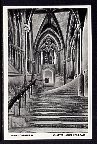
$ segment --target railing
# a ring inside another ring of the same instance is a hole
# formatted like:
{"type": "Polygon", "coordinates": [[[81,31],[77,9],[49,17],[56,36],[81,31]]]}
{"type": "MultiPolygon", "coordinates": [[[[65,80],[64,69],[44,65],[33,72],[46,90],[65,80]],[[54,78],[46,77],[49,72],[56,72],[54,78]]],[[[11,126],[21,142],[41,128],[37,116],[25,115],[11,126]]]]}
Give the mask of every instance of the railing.
{"type": "Polygon", "coordinates": [[[8,103],[8,110],[10,110],[13,106],[14,104],[17,108],[18,110],[18,114],[19,116],[21,112],[20,109],[24,106],[22,106],[23,104],[26,108],[27,97],[27,95],[29,99],[33,92],[33,84],[35,87],[36,80],[41,81],[43,80],[34,79],[34,80],[27,85],[25,86],[24,87],[21,91],[20,89],[20,92],[11,99],[8,103]],[[22,99],[24,99],[23,103],[22,104],[22,99]]]}

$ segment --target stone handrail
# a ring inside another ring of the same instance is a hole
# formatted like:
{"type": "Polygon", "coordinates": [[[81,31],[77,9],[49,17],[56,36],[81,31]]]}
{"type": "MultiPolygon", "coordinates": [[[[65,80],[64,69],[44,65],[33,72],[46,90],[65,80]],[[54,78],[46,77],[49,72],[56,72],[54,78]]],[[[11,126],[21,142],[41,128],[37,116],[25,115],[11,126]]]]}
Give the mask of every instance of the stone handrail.
{"type": "MultiPolygon", "coordinates": [[[[30,83],[28,85],[24,86],[25,87],[21,90],[20,91],[17,95],[12,98],[8,103],[8,109],[11,109],[15,102],[21,98],[24,94],[24,92],[25,94],[27,90],[31,88],[31,91],[32,91],[32,85],[35,85],[36,81],[36,80],[41,81],[43,80],[33,79],[35,80],[30,81],[30,83]]],[[[32,92],[31,92],[31,93],[32,93],[32,92]]]]}

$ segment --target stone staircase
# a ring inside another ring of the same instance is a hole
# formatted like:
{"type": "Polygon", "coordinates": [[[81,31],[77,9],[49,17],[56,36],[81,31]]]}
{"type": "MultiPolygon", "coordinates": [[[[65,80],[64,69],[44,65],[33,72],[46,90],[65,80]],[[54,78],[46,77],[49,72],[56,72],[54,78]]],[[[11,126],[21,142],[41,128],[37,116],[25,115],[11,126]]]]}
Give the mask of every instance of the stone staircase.
{"type": "Polygon", "coordinates": [[[87,98],[83,96],[83,97],[78,96],[77,87],[77,79],[64,86],[63,86],[59,88],[51,90],[45,91],[44,92],[40,90],[37,94],[35,93],[31,96],[30,97],[28,101],[29,101],[29,108],[28,112],[24,115],[18,116],[22,118],[23,118],[26,124],[25,126],[14,126],[9,129],[10,132],[53,132],[84,132],[84,133],[88,131],[88,102],[87,98]]]}

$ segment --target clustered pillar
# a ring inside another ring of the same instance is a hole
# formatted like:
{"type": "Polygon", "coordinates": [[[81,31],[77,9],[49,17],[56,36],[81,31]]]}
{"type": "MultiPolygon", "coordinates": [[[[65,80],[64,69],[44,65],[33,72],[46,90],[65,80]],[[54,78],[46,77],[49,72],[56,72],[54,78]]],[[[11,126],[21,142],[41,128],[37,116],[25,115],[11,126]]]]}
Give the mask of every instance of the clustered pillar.
{"type": "Polygon", "coordinates": [[[13,66],[18,72],[19,73],[25,73],[24,70],[25,69],[27,74],[27,69],[29,73],[32,73],[32,62],[33,56],[32,52],[33,42],[32,43],[33,36],[32,23],[32,19],[28,21],[26,15],[26,11],[22,10],[18,11],[14,10],[11,13],[9,10],[8,25],[9,29],[8,34],[9,41],[8,42],[9,47],[8,50],[8,56],[9,64],[13,65],[13,66]],[[29,27],[30,27],[30,28],[29,32],[26,32],[24,28],[25,24],[29,27]],[[27,67],[27,62],[29,63],[27,67]],[[25,59],[26,57],[26,61],[25,59]],[[25,62],[25,66],[24,64],[25,62]]]}
{"type": "Polygon", "coordinates": [[[66,79],[71,78],[69,79],[73,79],[77,77],[78,77],[78,95],[80,96],[84,96],[84,77],[82,73],[82,30],[81,23],[78,17],[78,14],[76,14],[73,12],[74,13],[70,13],[70,15],[68,23],[67,31],[66,42],[65,53],[64,57],[65,57],[66,68],[65,72],[66,76],[66,79]]]}

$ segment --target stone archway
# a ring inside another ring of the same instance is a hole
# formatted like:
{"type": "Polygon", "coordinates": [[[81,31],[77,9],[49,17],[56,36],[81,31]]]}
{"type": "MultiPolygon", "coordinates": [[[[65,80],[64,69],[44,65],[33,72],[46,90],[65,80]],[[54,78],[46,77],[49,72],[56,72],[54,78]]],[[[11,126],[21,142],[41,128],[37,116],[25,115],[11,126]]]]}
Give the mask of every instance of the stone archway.
{"type": "MultiPolygon", "coordinates": [[[[44,19],[43,22],[40,27],[38,32],[33,46],[34,48],[35,62],[36,60],[36,66],[37,68],[37,64],[39,65],[37,69],[36,69],[36,73],[41,73],[39,74],[43,75],[42,72],[44,72],[44,68],[47,64],[48,65],[53,68],[54,68],[55,73],[59,75],[63,75],[63,70],[65,67],[63,63],[64,57],[64,50],[65,46],[61,29],[57,19],[54,13],[51,12],[47,14],[44,19]],[[41,56],[38,59],[37,56],[41,56]],[[39,71],[38,69],[39,67],[39,71]],[[49,43],[50,42],[52,43],[49,43]],[[37,54],[38,52],[38,55],[37,54]]],[[[50,79],[46,79],[47,83],[49,83],[50,79]]]]}
{"type": "Polygon", "coordinates": [[[50,86],[54,85],[54,70],[49,68],[47,68],[42,71],[43,73],[43,81],[45,86],[50,86]]]}

